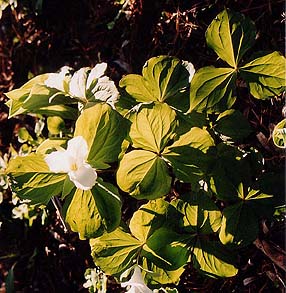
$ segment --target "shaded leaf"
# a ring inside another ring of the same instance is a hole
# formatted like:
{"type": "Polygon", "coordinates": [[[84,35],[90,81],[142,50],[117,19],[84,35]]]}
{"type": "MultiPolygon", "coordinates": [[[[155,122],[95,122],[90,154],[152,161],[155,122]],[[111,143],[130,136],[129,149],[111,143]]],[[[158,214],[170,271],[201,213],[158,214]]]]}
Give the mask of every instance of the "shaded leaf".
{"type": "Polygon", "coordinates": [[[247,137],[252,131],[252,130],[248,121],[243,115],[241,112],[233,109],[224,112],[219,115],[215,124],[214,129],[220,134],[222,139],[228,141],[238,141],[242,139],[247,137]]]}

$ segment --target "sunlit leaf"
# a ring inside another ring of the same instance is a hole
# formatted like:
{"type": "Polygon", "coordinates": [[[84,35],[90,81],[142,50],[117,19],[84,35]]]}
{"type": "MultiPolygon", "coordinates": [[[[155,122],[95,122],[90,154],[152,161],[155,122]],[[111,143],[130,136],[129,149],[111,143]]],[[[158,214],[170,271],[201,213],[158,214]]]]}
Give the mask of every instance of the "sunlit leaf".
{"type": "Polygon", "coordinates": [[[171,109],[168,105],[164,104],[153,104],[155,105],[150,105],[143,108],[136,114],[133,120],[129,134],[134,148],[141,148],[145,150],[153,151],[159,154],[163,149],[174,134],[174,130],[176,126],[176,120],[175,122],[176,115],[175,111],[171,109]]]}
{"type": "Polygon", "coordinates": [[[77,121],[74,136],[83,136],[87,142],[89,149],[88,161],[94,168],[103,169],[108,168],[109,164],[116,161],[121,150],[121,144],[126,135],[127,127],[126,123],[121,115],[119,114],[106,103],[100,103],[88,108],[84,109],[77,121]]]}
{"type": "Polygon", "coordinates": [[[145,243],[149,236],[160,227],[165,224],[169,206],[168,202],[162,199],[153,200],[148,202],[148,203],[141,206],[138,211],[135,212],[132,217],[129,226],[132,234],[143,243],[145,243]]]}
{"type": "Polygon", "coordinates": [[[165,102],[175,107],[184,111],[188,109],[188,102],[189,72],[180,60],[174,57],[166,56],[159,56],[149,59],[143,68],[142,75],[131,74],[124,77],[120,82],[120,87],[124,88],[128,94],[139,102],[150,102],[154,101],[165,102]]]}
{"type": "Polygon", "coordinates": [[[237,12],[233,12],[228,9],[225,9],[214,19],[208,28],[206,34],[206,39],[208,46],[214,50],[221,59],[228,63],[232,67],[236,68],[239,62],[246,51],[253,46],[255,39],[256,32],[254,23],[248,18],[241,14],[237,12]]]}
{"type": "Polygon", "coordinates": [[[209,113],[216,112],[221,112],[228,109],[232,106],[235,101],[235,89],[236,71],[232,68],[216,68],[212,66],[200,68],[195,74],[191,82],[190,97],[190,105],[189,112],[194,110],[198,112],[205,112],[209,113]]]}
{"type": "Polygon", "coordinates": [[[51,173],[42,155],[35,154],[31,154],[23,157],[19,156],[14,159],[10,160],[6,173],[11,177],[12,187],[13,191],[22,199],[29,199],[34,204],[38,203],[47,204],[52,196],[60,195],[63,187],[64,181],[67,175],[62,173],[57,174],[51,173]]]}
{"type": "Polygon", "coordinates": [[[279,94],[285,89],[285,57],[278,52],[275,52],[259,57],[240,67],[239,71],[241,76],[248,84],[250,89],[250,93],[257,99],[266,99],[279,94]]]}
{"type": "Polygon", "coordinates": [[[161,197],[165,195],[169,192],[171,185],[171,178],[168,173],[168,169],[166,163],[158,155],[153,153],[149,151],[139,150],[134,150],[125,155],[121,161],[117,173],[117,184],[122,190],[139,199],[145,198],[148,199],[153,199],[161,197]]]}
{"type": "Polygon", "coordinates": [[[97,238],[90,240],[91,249],[91,253],[95,263],[107,274],[118,275],[132,265],[133,260],[136,258],[142,244],[142,243],[128,233],[124,231],[120,228],[117,228],[116,230],[110,233],[105,234],[97,238]]]}
{"type": "Polygon", "coordinates": [[[221,243],[202,238],[199,237],[193,250],[192,260],[194,264],[195,268],[201,271],[210,276],[214,277],[218,276],[223,278],[235,276],[237,274],[238,270],[235,265],[237,262],[237,260],[234,252],[226,249],[221,243]]]}

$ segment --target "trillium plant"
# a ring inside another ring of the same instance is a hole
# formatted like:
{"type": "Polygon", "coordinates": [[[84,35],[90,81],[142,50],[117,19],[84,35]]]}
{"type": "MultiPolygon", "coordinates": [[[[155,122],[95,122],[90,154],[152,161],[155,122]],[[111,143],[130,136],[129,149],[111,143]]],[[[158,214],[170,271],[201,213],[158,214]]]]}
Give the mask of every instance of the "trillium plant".
{"type": "MultiPolygon", "coordinates": [[[[253,130],[241,108],[240,86],[247,87],[251,98],[261,100],[275,99],[285,90],[285,58],[279,52],[250,54],[256,37],[254,23],[244,15],[225,9],[213,20],[206,32],[207,45],[218,55],[220,67],[209,66],[194,70],[193,64],[171,56],[159,56],[149,59],[144,66],[141,74],[127,74],[120,81],[118,86],[106,75],[107,63],[99,63],[93,68],[82,68],[77,71],[65,66],[57,73],[47,73],[35,77],[22,86],[7,93],[10,117],[33,114],[46,122],[50,134],[31,153],[11,159],[6,170],[13,191],[23,200],[29,199],[31,204],[46,204],[56,196],[62,204],[62,217],[70,229],[79,234],[80,239],[89,239],[94,264],[107,275],[114,276],[128,292],[151,292],[167,285],[175,288],[188,265],[208,276],[216,278],[235,276],[238,272],[240,251],[253,242],[258,235],[260,220],[272,216],[279,199],[279,191],[268,187],[278,180],[265,166],[263,156],[248,140],[253,134],[253,130]]],[[[275,143],[278,150],[285,147],[285,119],[275,129],[275,143]]]]}

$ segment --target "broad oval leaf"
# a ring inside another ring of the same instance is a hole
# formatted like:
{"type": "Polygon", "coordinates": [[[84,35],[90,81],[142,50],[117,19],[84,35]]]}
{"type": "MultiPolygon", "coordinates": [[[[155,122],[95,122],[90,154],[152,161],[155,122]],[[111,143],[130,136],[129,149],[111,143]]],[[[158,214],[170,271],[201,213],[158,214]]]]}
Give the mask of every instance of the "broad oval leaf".
{"type": "Polygon", "coordinates": [[[250,93],[257,99],[266,99],[279,94],[285,89],[285,57],[278,52],[274,52],[264,56],[256,58],[243,66],[239,70],[241,76],[248,84],[250,89],[250,93]]]}
{"type": "Polygon", "coordinates": [[[121,219],[121,208],[122,204],[120,196],[117,188],[110,183],[105,182],[100,178],[98,178],[97,182],[91,190],[94,197],[97,209],[101,217],[102,221],[104,227],[107,232],[111,232],[112,231],[119,226],[121,219]]]}
{"type": "Polygon", "coordinates": [[[79,239],[85,239],[95,237],[97,237],[103,234],[104,230],[102,219],[97,208],[94,197],[91,190],[84,191],[79,189],[76,189],[75,193],[74,193],[70,202],[66,201],[64,206],[65,214],[65,219],[69,225],[72,231],[79,233],[79,239]]]}
{"type": "Polygon", "coordinates": [[[157,266],[167,271],[173,271],[178,269],[183,266],[188,262],[189,254],[185,241],[190,235],[181,235],[165,227],[162,227],[153,232],[151,236],[148,238],[147,242],[143,247],[142,255],[153,262],[157,266]]]}
{"type": "Polygon", "coordinates": [[[212,277],[218,276],[223,278],[235,276],[239,270],[236,267],[237,260],[233,252],[228,250],[222,245],[218,242],[207,240],[209,239],[199,238],[196,242],[195,246],[193,249],[192,261],[193,261],[195,268],[212,277]]]}
{"type": "Polygon", "coordinates": [[[138,113],[136,113],[131,126],[129,135],[132,141],[133,147],[151,151],[155,152],[159,154],[164,148],[174,134],[174,131],[177,123],[175,119],[176,115],[175,111],[170,108],[167,104],[155,104],[143,107],[138,113]]]}
{"type": "Polygon", "coordinates": [[[212,66],[208,66],[200,69],[196,72],[191,82],[190,99],[190,107],[188,112],[192,112],[194,109],[198,112],[205,112],[210,113],[217,112],[221,112],[230,108],[234,103],[236,99],[234,95],[236,75],[236,71],[232,68],[216,68],[212,66]]]}
{"type": "Polygon", "coordinates": [[[230,244],[235,245],[244,246],[249,244],[256,239],[259,229],[259,219],[264,216],[271,215],[272,208],[271,205],[272,195],[265,194],[258,190],[254,190],[250,189],[246,192],[241,183],[239,190],[239,194],[240,200],[235,204],[231,205],[227,207],[223,210],[223,216],[221,229],[219,235],[220,239],[223,244],[230,244]]]}
{"type": "Polygon", "coordinates": [[[123,117],[110,106],[105,103],[99,103],[89,108],[85,108],[77,121],[74,136],[83,136],[87,142],[89,149],[88,161],[94,168],[101,169],[105,169],[109,167],[109,163],[116,162],[121,149],[121,145],[126,134],[127,129],[127,125],[123,117]]]}
{"type": "Polygon", "coordinates": [[[125,76],[120,82],[120,87],[124,88],[128,94],[139,102],[150,102],[154,101],[165,102],[184,111],[187,110],[188,104],[188,99],[187,99],[189,83],[189,72],[180,60],[174,57],[166,56],[157,56],[159,57],[154,57],[148,60],[142,70],[142,76],[133,74],[125,76]]]}
{"type": "Polygon", "coordinates": [[[165,224],[169,206],[169,203],[162,199],[153,200],[148,202],[148,203],[141,206],[138,211],[135,212],[131,218],[129,227],[132,234],[143,243],[145,243],[149,236],[157,229],[165,224]]]}
{"type": "Polygon", "coordinates": [[[153,261],[148,260],[147,258],[143,257],[143,263],[142,265],[143,267],[147,272],[150,271],[153,273],[147,273],[145,279],[146,279],[148,284],[154,285],[157,286],[159,282],[159,284],[169,284],[173,283],[174,284],[178,284],[181,276],[185,270],[183,266],[178,269],[169,271],[159,267],[159,266],[155,265],[153,261]]]}
{"type": "Polygon", "coordinates": [[[222,215],[220,211],[213,201],[211,200],[209,196],[202,191],[198,193],[192,193],[189,197],[187,202],[180,200],[173,202],[173,204],[179,212],[183,214],[182,224],[181,224],[184,231],[195,234],[197,233],[202,234],[210,234],[218,231],[221,225],[221,221],[222,215]]]}
{"type": "Polygon", "coordinates": [[[157,155],[149,151],[139,150],[134,150],[129,153],[125,154],[119,165],[119,168],[117,172],[117,184],[122,190],[139,199],[153,199],[161,197],[165,195],[170,191],[171,183],[171,178],[168,173],[168,169],[166,163],[157,155]]]}
{"type": "Polygon", "coordinates": [[[44,156],[37,154],[32,154],[23,157],[19,156],[14,159],[10,160],[6,173],[11,177],[12,189],[21,199],[30,199],[32,204],[47,204],[52,196],[60,195],[64,184],[65,179],[67,175],[65,174],[55,174],[50,172],[49,168],[44,160],[44,156]]]}
{"type": "Polygon", "coordinates": [[[207,154],[206,154],[209,148],[215,144],[212,138],[209,133],[205,130],[197,127],[193,127],[190,131],[182,135],[170,146],[166,148],[162,154],[163,158],[168,161],[171,165],[177,178],[185,182],[189,182],[195,184],[204,177],[207,167],[209,163],[209,158],[207,154]]]}
{"type": "Polygon", "coordinates": [[[118,275],[127,269],[132,265],[138,254],[141,247],[142,243],[119,227],[111,233],[107,233],[97,238],[90,240],[91,254],[93,258],[95,263],[107,274],[114,275],[118,275]]]}
{"type": "Polygon", "coordinates": [[[216,122],[214,127],[215,131],[219,133],[220,136],[223,141],[228,141],[235,142],[243,139],[247,137],[252,131],[251,127],[247,120],[240,111],[239,111],[232,109],[224,112],[219,115],[216,122]]]}
{"type": "Polygon", "coordinates": [[[221,229],[219,234],[220,240],[223,244],[230,244],[243,246],[249,244],[256,239],[259,230],[258,223],[258,217],[254,214],[252,209],[247,206],[242,203],[244,202],[238,202],[238,203],[230,206],[224,209],[221,229]]]}
{"type": "Polygon", "coordinates": [[[229,9],[225,9],[214,19],[208,28],[206,32],[206,39],[208,46],[214,50],[221,59],[228,63],[232,67],[236,68],[239,62],[246,51],[253,46],[255,39],[256,31],[254,23],[250,19],[239,13],[230,11],[229,9]]]}

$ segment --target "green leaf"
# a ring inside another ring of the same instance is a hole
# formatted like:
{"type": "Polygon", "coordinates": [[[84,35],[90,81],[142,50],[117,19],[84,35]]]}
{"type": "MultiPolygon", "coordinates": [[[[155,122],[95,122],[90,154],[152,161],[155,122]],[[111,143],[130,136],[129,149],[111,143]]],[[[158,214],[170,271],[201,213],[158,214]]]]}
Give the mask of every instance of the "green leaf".
{"type": "Polygon", "coordinates": [[[225,247],[218,242],[210,241],[206,238],[201,238],[199,237],[193,250],[192,260],[194,264],[194,267],[210,276],[217,276],[225,278],[235,276],[239,270],[235,266],[237,261],[232,251],[228,251],[225,247]]]}
{"type": "Polygon", "coordinates": [[[107,233],[95,239],[90,239],[91,253],[95,263],[107,274],[112,275],[118,275],[124,271],[133,264],[133,260],[135,260],[139,251],[141,247],[142,243],[128,233],[124,232],[122,228],[118,228],[111,233],[107,233]]]}
{"type": "Polygon", "coordinates": [[[151,90],[148,86],[148,82],[140,75],[134,74],[129,74],[121,79],[119,85],[120,87],[124,88],[127,93],[138,102],[146,102],[157,101],[157,97],[153,94],[151,90]]]}
{"type": "Polygon", "coordinates": [[[53,138],[51,139],[47,139],[40,144],[37,149],[36,152],[38,154],[44,155],[60,149],[65,147],[66,145],[67,139],[57,138],[53,138]]]}
{"type": "Polygon", "coordinates": [[[57,174],[51,173],[42,155],[34,154],[22,157],[18,156],[10,161],[6,172],[11,178],[12,188],[21,199],[30,199],[32,204],[42,203],[47,204],[52,196],[60,195],[63,187],[64,181],[67,175],[62,173],[57,174]]]}
{"type": "Polygon", "coordinates": [[[159,57],[154,57],[148,60],[142,71],[142,76],[133,74],[125,76],[120,82],[120,87],[124,88],[127,93],[139,102],[149,102],[156,101],[163,102],[163,101],[184,111],[188,108],[188,102],[187,98],[188,94],[189,78],[189,73],[180,60],[174,57],[166,56],[157,56],[159,57]]]}
{"type": "Polygon", "coordinates": [[[217,146],[217,153],[214,157],[212,166],[210,164],[209,175],[211,177],[210,184],[210,188],[215,194],[218,199],[230,201],[235,201],[238,196],[238,190],[241,183],[248,185],[252,183],[253,176],[259,176],[260,171],[257,165],[258,164],[258,157],[254,157],[256,153],[250,152],[245,152],[233,147],[222,143],[217,146]],[[255,164],[253,166],[253,160],[255,164]]]}
{"type": "Polygon", "coordinates": [[[110,232],[118,227],[121,219],[121,201],[117,189],[112,184],[104,183],[99,177],[98,181],[91,190],[85,191],[78,189],[75,192],[71,201],[66,201],[64,210],[66,210],[65,215],[66,220],[69,224],[72,230],[79,233],[80,240],[81,239],[96,237],[100,236],[105,231],[110,232]]]}
{"type": "Polygon", "coordinates": [[[286,148],[286,119],[284,119],[278,123],[275,127],[272,134],[273,141],[276,146],[280,148],[286,148]]]}
{"type": "Polygon", "coordinates": [[[204,177],[205,172],[208,165],[209,159],[206,153],[210,147],[214,145],[214,141],[210,135],[207,131],[196,127],[192,127],[190,131],[180,136],[178,140],[174,142],[171,146],[167,147],[162,154],[163,158],[169,162],[173,168],[175,174],[177,178],[185,182],[191,182],[195,184],[204,177]]]}
{"type": "Polygon", "coordinates": [[[180,276],[182,275],[185,270],[184,267],[180,267],[179,269],[170,271],[164,269],[159,267],[149,260],[144,257],[142,266],[146,271],[150,271],[153,273],[147,273],[146,276],[147,283],[153,285],[169,284],[173,283],[174,284],[178,284],[180,280],[180,276]]]}
{"type": "Polygon", "coordinates": [[[215,124],[214,129],[220,134],[221,138],[225,141],[232,141],[234,142],[239,141],[247,137],[252,131],[251,127],[247,120],[240,111],[239,111],[232,109],[224,112],[219,115],[215,124]]]}
{"type": "Polygon", "coordinates": [[[208,66],[200,69],[196,72],[191,82],[190,99],[190,105],[189,112],[195,110],[198,112],[205,112],[209,113],[216,112],[221,112],[228,109],[233,105],[235,101],[234,92],[235,88],[236,72],[233,68],[216,68],[212,66],[208,66]]]}
{"type": "Polygon", "coordinates": [[[79,189],[77,189],[72,198],[71,202],[68,202],[68,207],[64,206],[64,208],[66,211],[65,215],[65,219],[70,226],[71,230],[79,233],[79,238],[82,239],[97,237],[103,234],[104,230],[102,219],[100,215],[95,201],[94,196],[91,190],[84,191],[79,189]]]}
{"type": "Polygon", "coordinates": [[[243,246],[249,244],[256,239],[258,232],[258,220],[256,216],[253,212],[253,210],[244,205],[243,202],[237,202],[239,203],[230,206],[224,209],[223,213],[222,226],[219,235],[220,239],[223,244],[233,244],[243,246]]]}
{"type": "Polygon", "coordinates": [[[151,236],[148,238],[147,242],[143,247],[142,256],[144,256],[150,260],[156,265],[161,268],[168,271],[173,271],[178,269],[186,264],[188,260],[189,254],[188,250],[184,242],[190,235],[181,235],[165,227],[162,227],[153,232],[151,236]]]}
{"type": "Polygon", "coordinates": [[[229,9],[225,9],[214,19],[208,28],[206,32],[206,39],[208,46],[214,50],[220,58],[228,63],[232,67],[236,68],[239,62],[246,51],[253,46],[255,40],[256,32],[255,26],[253,22],[242,14],[230,11],[229,9]]]}
{"type": "Polygon", "coordinates": [[[43,107],[36,110],[26,110],[20,114],[29,113],[34,113],[43,115],[48,116],[59,116],[63,118],[63,119],[76,120],[78,116],[78,111],[77,109],[72,107],[73,106],[59,105],[50,105],[52,106],[43,107]]]}
{"type": "Polygon", "coordinates": [[[143,243],[145,243],[149,236],[160,227],[164,225],[166,221],[166,216],[168,212],[169,204],[164,199],[160,199],[150,201],[146,204],[142,205],[139,210],[134,213],[129,225],[132,235],[139,239],[143,243]]]}
{"type": "Polygon", "coordinates": [[[36,112],[38,108],[39,109],[43,107],[48,107],[49,105],[70,104],[74,102],[70,97],[66,96],[61,93],[56,89],[47,87],[47,86],[39,84],[35,84],[31,89],[29,95],[25,101],[23,103],[22,107],[28,110],[28,111],[32,111],[36,112]]]}
{"type": "Polygon", "coordinates": [[[183,230],[189,233],[210,234],[218,231],[220,227],[221,223],[222,214],[218,208],[215,204],[205,192],[202,191],[198,193],[192,193],[188,198],[188,203],[181,200],[178,200],[172,203],[183,216],[182,223],[183,230]]]}
{"type": "Polygon", "coordinates": [[[30,91],[30,89],[19,88],[11,91],[5,94],[10,100],[6,103],[9,108],[9,118],[11,118],[24,112],[25,112],[25,109],[22,108],[22,105],[28,96],[30,91]]]}
{"type": "Polygon", "coordinates": [[[143,150],[134,150],[129,153],[125,154],[119,165],[117,173],[117,184],[122,190],[139,199],[153,199],[161,197],[165,195],[169,192],[171,185],[171,178],[168,173],[168,169],[166,163],[157,155],[151,152],[143,150]]]}
{"type": "Polygon", "coordinates": [[[223,244],[231,244],[235,245],[244,246],[249,244],[256,239],[259,229],[259,218],[264,215],[265,216],[271,206],[269,200],[271,197],[270,195],[264,194],[257,190],[250,190],[247,192],[243,189],[243,185],[241,183],[239,191],[241,200],[237,202],[237,203],[227,207],[223,211],[223,216],[221,228],[219,235],[220,239],[223,244]]]}
{"type": "Polygon", "coordinates": [[[168,105],[164,104],[154,104],[142,108],[135,116],[133,120],[129,134],[134,148],[141,148],[145,150],[149,150],[155,152],[159,154],[164,148],[174,133],[174,130],[176,126],[176,115],[175,111],[171,109],[168,105]]]}
{"type": "Polygon", "coordinates": [[[98,211],[102,219],[102,222],[107,232],[111,232],[112,231],[119,226],[121,219],[121,205],[122,205],[120,196],[116,187],[109,183],[104,182],[98,177],[97,183],[92,189],[92,193],[94,197],[98,211]]]}
{"type": "Polygon", "coordinates": [[[57,116],[47,117],[47,126],[49,131],[52,135],[56,135],[60,133],[64,130],[65,130],[65,124],[64,120],[60,117],[57,116]]]}
{"type": "Polygon", "coordinates": [[[273,52],[273,53],[257,58],[242,66],[239,70],[241,77],[247,82],[250,89],[250,93],[257,99],[266,99],[279,94],[285,89],[285,57],[278,52],[273,52]]]}
{"type": "Polygon", "coordinates": [[[121,150],[121,145],[126,134],[127,129],[127,125],[123,117],[114,110],[106,103],[98,103],[91,107],[83,110],[76,123],[75,136],[83,136],[87,143],[90,151],[87,160],[94,168],[101,169],[105,169],[109,167],[109,164],[116,161],[121,150]]]}

